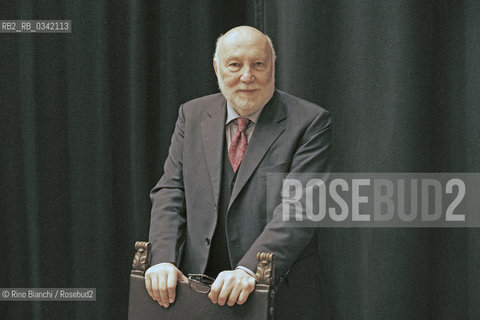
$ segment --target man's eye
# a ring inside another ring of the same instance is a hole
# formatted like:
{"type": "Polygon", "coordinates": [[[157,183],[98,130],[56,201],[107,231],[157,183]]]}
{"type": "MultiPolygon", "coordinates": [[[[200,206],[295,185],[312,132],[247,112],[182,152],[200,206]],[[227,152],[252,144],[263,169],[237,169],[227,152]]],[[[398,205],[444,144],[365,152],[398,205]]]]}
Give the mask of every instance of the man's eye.
{"type": "Polygon", "coordinates": [[[234,67],[239,67],[239,63],[230,63],[229,66],[234,67]]]}
{"type": "Polygon", "coordinates": [[[254,65],[258,67],[262,66],[265,64],[262,62],[256,62],[254,65]]]}

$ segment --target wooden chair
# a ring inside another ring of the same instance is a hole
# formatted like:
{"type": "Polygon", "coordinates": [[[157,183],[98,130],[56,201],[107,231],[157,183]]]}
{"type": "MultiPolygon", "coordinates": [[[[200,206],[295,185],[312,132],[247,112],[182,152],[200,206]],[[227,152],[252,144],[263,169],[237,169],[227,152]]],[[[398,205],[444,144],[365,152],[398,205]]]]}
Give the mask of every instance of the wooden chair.
{"type": "Polygon", "coordinates": [[[262,252],[257,254],[258,263],[256,272],[257,280],[256,288],[243,305],[226,306],[220,306],[211,302],[206,294],[197,292],[189,287],[187,283],[178,283],[175,302],[167,309],[161,306],[148,295],[145,286],[144,273],[150,267],[151,252],[151,243],[138,241],[135,245],[136,253],[134,257],[130,279],[129,305],[128,320],[160,320],[179,319],[183,320],[193,319],[197,320],[206,319],[230,320],[243,319],[260,320],[273,319],[273,291],[270,287],[273,277],[273,254],[262,252]]]}

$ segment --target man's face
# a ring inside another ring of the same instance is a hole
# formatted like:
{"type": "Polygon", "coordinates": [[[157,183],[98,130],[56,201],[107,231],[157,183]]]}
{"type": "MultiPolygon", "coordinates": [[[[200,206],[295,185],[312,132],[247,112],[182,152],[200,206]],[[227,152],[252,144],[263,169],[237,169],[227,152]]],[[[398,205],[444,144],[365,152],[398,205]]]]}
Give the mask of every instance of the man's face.
{"type": "Polygon", "coordinates": [[[246,116],[257,111],[267,103],[272,97],[274,90],[274,66],[271,48],[266,38],[261,33],[248,30],[244,32],[234,32],[230,34],[226,34],[219,44],[217,60],[218,64],[214,62],[214,66],[217,77],[220,90],[235,110],[241,116],[246,116]]]}

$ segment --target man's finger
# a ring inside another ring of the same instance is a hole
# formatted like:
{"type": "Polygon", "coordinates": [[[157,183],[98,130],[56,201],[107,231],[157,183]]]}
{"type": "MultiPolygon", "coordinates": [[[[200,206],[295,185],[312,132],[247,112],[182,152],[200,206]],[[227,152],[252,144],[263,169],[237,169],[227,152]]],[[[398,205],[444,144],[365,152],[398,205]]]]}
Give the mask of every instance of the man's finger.
{"type": "Polygon", "coordinates": [[[233,288],[232,284],[230,282],[224,281],[221,289],[219,294],[218,295],[217,303],[221,306],[225,305],[225,303],[227,300],[233,288]]]}
{"type": "Polygon", "coordinates": [[[153,295],[152,289],[151,278],[150,276],[145,276],[145,283],[146,289],[148,293],[153,300],[155,300],[155,299],[153,295]]]}
{"type": "Polygon", "coordinates": [[[175,299],[175,294],[177,283],[177,274],[176,272],[172,272],[167,275],[167,285],[168,297],[168,301],[169,303],[173,303],[175,299]]]}
{"type": "Polygon", "coordinates": [[[151,285],[152,297],[156,300],[158,300],[160,297],[158,289],[158,277],[154,274],[150,276],[151,285]]]}
{"type": "Polygon", "coordinates": [[[177,276],[180,278],[178,279],[180,282],[187,283],[188,283],[188,278],[179,270],[178,269],[177,276]]]}
{"type": "Polygon", "coordinates": [[[240,305],[244,304],[247,300],[249,296],[252,291],[246,290],[248,289],[243,289],[240,293],[236,302],[236,303],[240,305]]]}
{"type": "Polygon", "coordinates": [[[242,286],[240,284],[236,284],[238,285],[235,285],[228,296],[227,304],[228,306],[232,306],[236,304],[238,297],[242,290],[242,286]]]}
{"type": "Polygon", "coordinates": [[[219,276],[214,282],[211,287],[211,288],[210,292],[208,296],[212,302],[212,303],[216,304],[218,300],[218,296],[222,288],[223,284],[223,277],[219,276]]]}
{"type": "Polygon", "coordinates": [[[163,306],[166,308],[168,307],[169,299],[168,301],[167,281],[167,276],[166,274],[159,279],[158,289],[161,302],[162,306],[163,306]]]}

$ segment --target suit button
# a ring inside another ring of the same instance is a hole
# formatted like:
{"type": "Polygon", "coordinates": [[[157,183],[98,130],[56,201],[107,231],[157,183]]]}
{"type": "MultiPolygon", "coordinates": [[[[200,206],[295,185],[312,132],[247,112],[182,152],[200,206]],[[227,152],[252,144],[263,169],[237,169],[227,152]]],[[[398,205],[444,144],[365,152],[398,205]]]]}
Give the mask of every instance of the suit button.
{"type": "Polygon", "coordinates": [[[210,238],[206,238],[205,241],[207,246],[209,246],[211,242],[210,238]]]}

